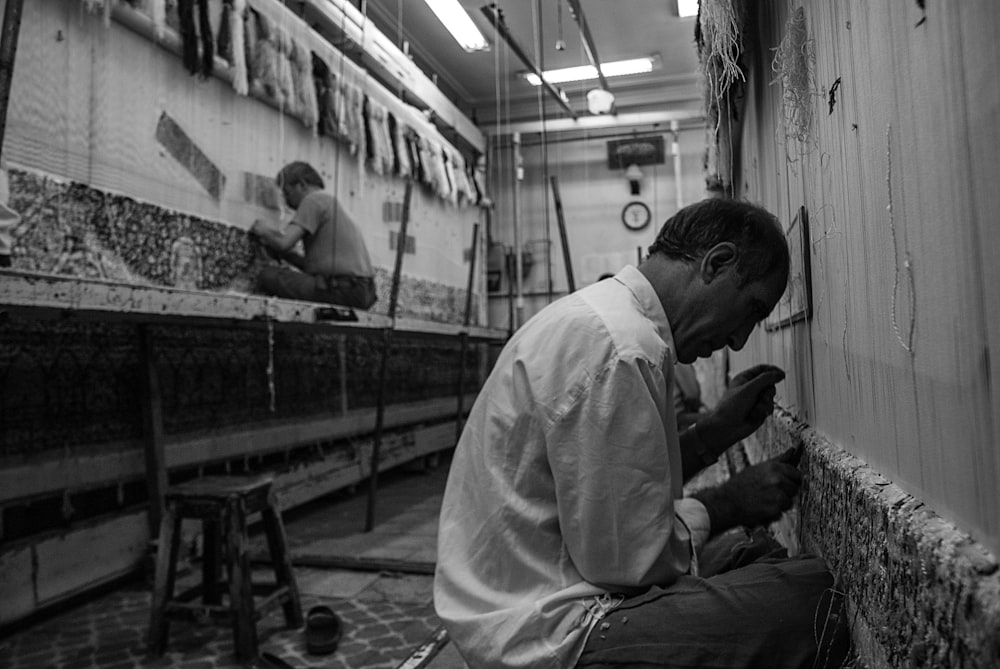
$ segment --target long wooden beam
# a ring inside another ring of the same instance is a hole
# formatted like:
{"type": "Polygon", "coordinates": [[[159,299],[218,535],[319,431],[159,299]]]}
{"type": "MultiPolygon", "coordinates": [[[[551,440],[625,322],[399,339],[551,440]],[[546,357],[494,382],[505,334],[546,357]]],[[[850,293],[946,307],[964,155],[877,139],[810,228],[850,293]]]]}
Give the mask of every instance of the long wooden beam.
{"type": "Polygon", "coordinates": [[[515,54],[540,80],[543,87],[569,114],[571,118],[576,119],[577,114],[561,91],[557,89],[543,77],[542,72],[534,62],[527,54],[510,32],[500,11],[489,5],[481,7],[482,12],[515,54]]]}
{"type": "Polygon", "coordinates": [[[357,310],[353,311],[356,320],[331,320],[327,315],[330,305],[251,294],[239,294],[143,285],[49,274],[0,269],[0,310],[29,316],[89,318],[158,323],[231,326],[236,325],[265,326],[269,320],[275,324],[325,329],[340,332],[376,331],[392,326],[396,333],[407,336],[456,337],[466,331],[470,339],[482,341],[504,341],[506,331],[484,327],[427,321],[411,318],[392,319],[384,315],[357,310]]]}

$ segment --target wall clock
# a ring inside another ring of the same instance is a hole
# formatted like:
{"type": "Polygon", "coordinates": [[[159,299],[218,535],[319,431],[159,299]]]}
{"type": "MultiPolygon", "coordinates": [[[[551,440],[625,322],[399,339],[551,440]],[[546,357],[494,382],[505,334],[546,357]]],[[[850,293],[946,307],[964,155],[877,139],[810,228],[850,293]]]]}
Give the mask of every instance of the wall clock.
{"type": "Polygon", "coordinates": [[[644,202],[638,201],[634,201],[626,204],[622,211],[621,217],[624,224],[629,230],[636,231],[644,229],[651,222],[651,212],[648,206],[644,202]]]}

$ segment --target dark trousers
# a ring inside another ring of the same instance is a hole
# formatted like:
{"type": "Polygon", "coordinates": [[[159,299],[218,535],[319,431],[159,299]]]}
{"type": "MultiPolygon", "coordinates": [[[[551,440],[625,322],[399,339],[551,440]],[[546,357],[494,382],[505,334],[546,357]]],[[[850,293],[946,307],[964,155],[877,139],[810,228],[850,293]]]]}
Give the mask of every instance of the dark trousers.
{"type": "Polygon", "coordinates": [[[851,647],[842,597],[833,589],[834,579],[822,559],[809,556],[790,558],[780,545],[762,532],[751,536],[740,528],[740,532],[730,531],[710,540],[700,556],[700,577],[685,576],[666,588],[654,587],[642,595],[626,599],[594,627],[577,667],[655,667],[675,669],[788,669],[841,667],[851,647]]]}
{"type": "Polygon", "coordinates": [[[367,310],[376,302],[376,296],[374,279],[370,277],[337,276],[333,277],[312,275],[293,269],[282,267],[265,267],[258,274],[256,288],[258,292],[284,298],[333,304],[367,310]]]}

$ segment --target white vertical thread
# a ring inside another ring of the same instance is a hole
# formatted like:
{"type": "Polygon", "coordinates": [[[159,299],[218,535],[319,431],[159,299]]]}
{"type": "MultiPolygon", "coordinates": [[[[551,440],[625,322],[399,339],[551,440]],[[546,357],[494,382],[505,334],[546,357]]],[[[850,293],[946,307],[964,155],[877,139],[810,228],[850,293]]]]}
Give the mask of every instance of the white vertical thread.
{"type": "Polygon", "coordinates": [[[904,340],[896,318],[896,301],[899,285],[899,255],[897,238],[894,221],[892,201],[892,171],[891,148],[891,124],[887,124],[886,134],[887,152],[887,171],[886,180],[888,196],[887,210],[889,214],[889,224],[893,245],[895,269],[893,287],[891,295],[891,324],[897,340],[904,350],[913,356],[913,339],[915,327],[915,289],[910,253],[904,249],[904,257],[903,266],[906,271],[910,288],[909,302],[910,312],[909,317],[910,321],[906,339],[904,340]]]}
{"type": "Polygon", "coordinates": [[[265,316],[267,324],[268,338],[268,361],[266,371],[269,395],[269,409],[273,414],[276,410],[276,397],[274,377],[274,322],[272,313],[272,309],[275,304],[275,298],[269,297],[265,304],[265,316]]]}

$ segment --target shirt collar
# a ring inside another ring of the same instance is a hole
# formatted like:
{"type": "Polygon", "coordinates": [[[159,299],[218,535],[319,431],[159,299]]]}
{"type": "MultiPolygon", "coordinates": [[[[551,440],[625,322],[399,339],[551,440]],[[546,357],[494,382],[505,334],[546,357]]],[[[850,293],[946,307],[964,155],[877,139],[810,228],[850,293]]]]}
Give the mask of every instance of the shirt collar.
{"type": "Polygon", "coordinates": [[[628,265],[616,274],[614,278],[622,283],[632,292],[640,306],[641,311],[653,322],[661,339],[665,342],[673,358],[674,346],[671,329],[661,302],[649,280],[636,267],[628,265]]]}

